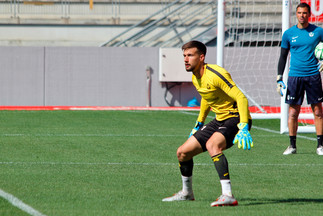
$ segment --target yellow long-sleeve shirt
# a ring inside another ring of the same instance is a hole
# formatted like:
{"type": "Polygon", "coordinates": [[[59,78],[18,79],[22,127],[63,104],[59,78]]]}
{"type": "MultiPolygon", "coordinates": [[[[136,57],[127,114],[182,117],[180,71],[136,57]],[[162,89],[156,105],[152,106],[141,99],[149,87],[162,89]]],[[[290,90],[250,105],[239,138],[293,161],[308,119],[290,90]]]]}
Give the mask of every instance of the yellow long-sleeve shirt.
{"type": "Polygon", "coordinates": [[[230,74],[223,68],[217,65],[213,64],[204,64],[204,72],[201,79],[197,79],[195,75],[192,76],[192,81],[197,90],[202,97],[201,102],[200,112],[197,120],[200,122],[204,122],[210,110],[211,109],[216,115],[216,120],[221,121],[227,119],[231,117],[235,117],[240,116],[240,123],[248,123],[248,119],[251,119],[250,113],[248,107],[248,101],[244,94],[240,90],[233,81],[230,74]]]}

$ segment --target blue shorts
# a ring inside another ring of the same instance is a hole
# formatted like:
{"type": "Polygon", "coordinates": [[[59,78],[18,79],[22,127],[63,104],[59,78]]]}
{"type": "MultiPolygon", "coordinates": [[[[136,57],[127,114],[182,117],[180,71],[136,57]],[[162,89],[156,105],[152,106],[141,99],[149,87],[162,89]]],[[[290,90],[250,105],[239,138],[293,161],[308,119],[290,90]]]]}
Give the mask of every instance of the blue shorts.
{"type": "Polygon", "coordinates": [[[286,96],[285,101],[288,104],[302,105],[304,98],[304,94],[306,91],[307,103],[310,104],[315,104],[323,101],[322,83],[320,74],[316,75],[303,77],[288,77],[287,88],[286,96]]]}

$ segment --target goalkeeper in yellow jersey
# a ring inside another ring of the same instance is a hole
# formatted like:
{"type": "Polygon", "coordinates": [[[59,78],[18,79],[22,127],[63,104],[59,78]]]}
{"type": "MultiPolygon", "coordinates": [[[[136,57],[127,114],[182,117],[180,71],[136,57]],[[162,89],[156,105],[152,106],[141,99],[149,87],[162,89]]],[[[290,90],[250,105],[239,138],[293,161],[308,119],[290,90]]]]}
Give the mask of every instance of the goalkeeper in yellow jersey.
{"type": "Polygon", "coordinates": [[[253,145],[253,141],[249,132],[252,122],[248,107],[248,100],[235,84],[226,70],[218,65],[205,63],[206,47],[204,44],[198,41],[190,41],[182,46],[185,67],[188,72],[192,72],[192,82],[201,96],[201,103],[199,115],[197,119],[196,124],[191,133],[188,140],[178,148],[177,153],[182,179],[182,190],[170,197],[164,198],[163,201],[172,201],[195,200],[192,185],[193,157],[203,152],[207,151],[212,159],[219,177],[222,188],[222,193],[215,201],[211,203],[211,206],[234,206],[239,204],[232,194],[228,163],[223,151],[229,148],[236,143],[240,149],[249,150],[253,145]],[[210,110],[215,111],[216,118],[204,125],[207,116],[210,110]]]}

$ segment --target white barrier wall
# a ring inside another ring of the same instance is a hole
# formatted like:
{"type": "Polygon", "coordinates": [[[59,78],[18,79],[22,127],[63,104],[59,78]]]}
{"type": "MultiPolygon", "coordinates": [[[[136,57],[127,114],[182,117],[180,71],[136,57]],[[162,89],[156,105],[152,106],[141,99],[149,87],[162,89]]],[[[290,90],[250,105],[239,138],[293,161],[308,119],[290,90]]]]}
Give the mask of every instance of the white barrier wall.
{"type": "Polygon", "coordinates": [[[44,48],[42,47],[24,48],[26,47],[1,47],[0,52],[0,63],[1,67],[0,76],[0,105],[44,105],[44,69],[45,65],[44,56],[44,48]]]}
{"type": "MultiPolygon", "coordinates": [[[[159,69],[159,48],[119,48],[107,47],[103,48],[97,47],[0,47],[0,62],[1,66],[0,79],[0,106],[147,106],[147,85],[146,70],[148,66],[152,69],[151,86],[151,106],[186,106],[188,101],[195,97],[200,98],[193,85],[189,82],[160,82],[159,69]]],[[[276,64],[265,71],[267,77],[272,77],[272,80],[267,78],[261,82],[254,82],[251,73],[265,73],[260,64],[258,71],[251,71],[247,69],[232,73],[233,79],[239,84],[247,83],[245,79],[252,84],[245,87],[244,91],[252,95],[256,86],[264,86],[265,81],[271,86],[260,93],[262,100],[260,105],[279,106],[280,100],[275,91],[275,84],[276,64]]],[[[179,68],[184,67],[182,53],[175,51],[179,53],[176,61],[171,64],[167,64],[167,74],[178,73],[179,68]]],[[[208,50],[206,61],[210,63],[216,63],[216,48],[211,46],[208,50]]],[[[181,73],[188,73],[183,69],[181,73]]],[[[232,64],[236,63],[232,59],[232,64]]],[[[225,67],[229,68],[230,64],[225,67]]]]}
{"type": "MultiPolygon", "coordinates": [[[[147,89],[146,68],[151,66],[152,72],[151,101],[151,106],[169,106],[164,98],[166,89],[166,85],[158,81],[158,48],[109,48],[87,47],[1,47],[0,52],[0,62],[1,66],[0,81],[0,106],[72,106],[146,106],[147,102],[147,89]]],[[[190,83],[177,85],[168,92],[165,99],[174,106],[186,106],[187,101],[198,95],[190,83]]]]}

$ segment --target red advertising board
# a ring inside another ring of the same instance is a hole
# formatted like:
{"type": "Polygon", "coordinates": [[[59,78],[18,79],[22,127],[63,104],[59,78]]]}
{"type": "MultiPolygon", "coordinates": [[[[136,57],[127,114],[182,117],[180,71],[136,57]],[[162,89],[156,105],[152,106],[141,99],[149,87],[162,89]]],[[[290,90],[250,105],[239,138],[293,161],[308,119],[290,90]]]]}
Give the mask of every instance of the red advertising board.
{"type": "Polygon", "coordinates": [[[304,2],[310,5],[311,9],[311,17],[309,18],[309,22],[323,22],[323,0],[302,0],[299,2],[304,2]]]}

